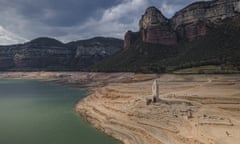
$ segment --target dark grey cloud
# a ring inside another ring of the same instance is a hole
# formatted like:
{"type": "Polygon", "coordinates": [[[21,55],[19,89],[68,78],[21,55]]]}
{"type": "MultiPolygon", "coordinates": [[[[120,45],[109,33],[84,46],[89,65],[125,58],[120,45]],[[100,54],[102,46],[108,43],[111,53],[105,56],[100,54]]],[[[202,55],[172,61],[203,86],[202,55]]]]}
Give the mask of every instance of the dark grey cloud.
{"type": "Polygon", "coordinates": [[[159,8],[167,17],[171,17],[176,11],[197,0],[0,0],[0,26],[6,30],[16,34],[27,39],[32,39],[41,36],[45,36],[54,37],[64,41],[88,38],[96,36],[109,36],[123,38],[124,32],[129,29],[138,30],[138,22],[141,16],[147,7],[153,5],[159,8]]]}
{"type": "Polygon", "coordinates": [[[104,10],[114,5],[115,5],[119,4],[120,0],[1,0],[0,5],[1,3],[1,7],[5,8],[4,10],[11,8],[13,8],[21,15],[28,19],[28,20],[39,21],[51,26],[72,26],[78,24],[80,24],[86,20],[89,16],[99,17],[104,10]]]}

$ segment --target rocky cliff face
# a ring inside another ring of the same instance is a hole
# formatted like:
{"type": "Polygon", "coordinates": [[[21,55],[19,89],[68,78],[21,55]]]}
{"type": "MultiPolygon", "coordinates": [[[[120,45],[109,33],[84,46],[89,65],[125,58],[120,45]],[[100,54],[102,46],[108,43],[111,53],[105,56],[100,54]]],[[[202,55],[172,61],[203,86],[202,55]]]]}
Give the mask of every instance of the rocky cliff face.
{"type": "Polygon", "coordinates": [[[166,24],[170,21],[165,17],[163,15],[157,8],[153,7],[150,7],[146,9],[145,13],[142,17],[139,23],[140,30],[141,29],[146,29],[152,26],[157,26],[165,23],[166,24]]]}
{"type": "Polygon", "coordinates": [[[114,54],[122,49],[123,45],[123,41],[118,39],[113,38],[109,38],[97,37],[95,38],[86,40],[82,40],[68,43],[67,46],[70,48],[74,48],[74,57],[72,63],[72,65],[74,65],[80,68],[84,69],[84,68],[94,64],[99,61],[100,61],[105,58],[114,54]]]}
{"type": "MultiPolygon", "coordinates": [[[[221,25],[221,22],[227,18],[235,17],[240,14],[240,0],[214,0],[210,1],[197,2],[192,4],[186,7],[178,12],[170,19],[168,19],[162,15],[162,14],[157,8],[153,7],[148,8],[145,13],[140,20],[139,25],[141,36],[142,41],[148,43],[156,44],[160,44],[170,46],[177,45],[178,41],[185,40],[191,41],[197,39],[198,37],[205,36],[213,25],[221,25]]],[[[124,48],[129,48],[131,44],[129,42],[133,39],[129,35],[125,37],[125,43],[129,43],[124,48]]]]}
{"type": "Polygon", "coordinates": [[[182,25],[186,25],[196,23],[200,20],[203,21],[210,22],[216,24],[227,18],[235,16],[239,14],[240,10],[240,1],[238,0],[212,0],[214,1],[209,1],[197,2],[190,5],[181,10],[175,14],[171,20],[173,28],[175,29],[179,26],[182,25]]]}
{"type": "Polygon", "coordinates": [[[17,47],[19,46],[15,45],[12,45],[14,46],[0,46],[0,70],[6,69],[10,68],[14,66],[14,61],[13,59],[14,55],[17,51],[17,47]]]}
{"type": "Polygon", "coordinates": [[[66,49],[65,45],[62,43],[56,40],[47,38],[39,38],[18,47],[18,49],[14,54],[13,60],[16,68],[55,68],[66,67],[69,63],[74,53],[75,52],[70,49],[66,49]]]}
{"type": "Polygon", "coordinates": [[[132,43],[137,40],[137,39],[140,35],[140,33],[139,32],[135,32],[129,31],[125,34],[124,41],[124,49],[128,49],[131,45],[131,43],[132,43]]]}
{"type": "Polygon", "coordinates": [[[186,7],[175,14],[171,20],[171,24],[173,29],[179,34],[180,32],[180,38],[184,38],[191,41],[192,40],[196,39],[197,37],[206,35],[209,28],[208,26],[211,25],[219,25],[224,19],[233,17],[239,15],[240,10],[239,12],[240,1],[238,0],[215,0],[213,1],[196,2],[186,7]]]}
{"type": "Polygon", "coordinates": [[[0,70],[82,70],[108,56],[113,54],[122,49],[123,42],[121,40],[110,38],[102,38],[101,37],[83,41],[72,42],[67,44],[60,43],[62,42],[49,38],[40,38],[36,39],[24,44],[19,45],[5,46],[0,46],[0,70]]]}
{"type": "Polygon", "coordinates": [[[162,14],[158,9],[154,7],[151,7],[146,10],[146,11],[139,23],[139,25],[142,37],[142,41],[144,42],[158,44],[171,45],[175,45],[177,42],[177,38],[175,33],[171,27],[170,24],[169,20],[165,17],[162,14]]]}

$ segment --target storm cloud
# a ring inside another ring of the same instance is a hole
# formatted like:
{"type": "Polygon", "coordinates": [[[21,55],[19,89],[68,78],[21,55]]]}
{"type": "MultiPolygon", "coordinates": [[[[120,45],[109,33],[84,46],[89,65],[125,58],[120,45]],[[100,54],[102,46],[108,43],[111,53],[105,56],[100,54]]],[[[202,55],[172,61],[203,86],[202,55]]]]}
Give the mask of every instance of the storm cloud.
{"type": "Polygon", "coordinates": [[[97,36],[101,36],[123,38],[125,32],[130,29],[131,30],[138,31],[138,22],[145,9],[150,6],[155,6],[161,10],[165,16],[170,17],[178,10],[191,3],[198,0],[0,0],[0,25],[3,29],[24,39],[30,40],[35,38],[44,36],[56,38],[65,42],[76,40],[89,38],[97,36]]]}

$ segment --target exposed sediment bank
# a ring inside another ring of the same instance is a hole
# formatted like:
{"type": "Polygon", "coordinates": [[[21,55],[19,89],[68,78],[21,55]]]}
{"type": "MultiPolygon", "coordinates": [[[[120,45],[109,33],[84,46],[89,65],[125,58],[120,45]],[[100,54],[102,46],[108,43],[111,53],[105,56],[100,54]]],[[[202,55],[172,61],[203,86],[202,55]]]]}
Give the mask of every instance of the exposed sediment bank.
{"type": "Polygon", "coordinates": [[[54,73],[48,72],[37,72],[33,73],[0,73],[0,78],[12,78],[43,79],[52,80],[75,85],[86,86],[92,90],[89,96],[78,103],[75,110],[80,113],[95,127],[121,141],[126,144],[237,144],[240,139],[240,75],[152,75],[148,75],[128,73],[84,73],[58,72],[54,73]],[[162,101],[146,106],[146,97],[151,95],[151,89],[152,83],[154,78],[158,78],[158,82],[160,86],[160,92],[162,101]]]}
{"type": "Polygon", "coordinates": [[[158,80],[160,87],[162,101],[158,103],[147,106],[145,97],[151,95],[151,90],[152,80],[140,82],[126,83],[112,83],[106,86],[97,89],[94,93],[87,97],[77,105],[76,110],[80,113],[97,128],[114,137],[122,141],[126,144],[237,144],[240,139],[240,75],[211,75],[207,76],[203,75],[186,76],[162,75],[158,80]]]}

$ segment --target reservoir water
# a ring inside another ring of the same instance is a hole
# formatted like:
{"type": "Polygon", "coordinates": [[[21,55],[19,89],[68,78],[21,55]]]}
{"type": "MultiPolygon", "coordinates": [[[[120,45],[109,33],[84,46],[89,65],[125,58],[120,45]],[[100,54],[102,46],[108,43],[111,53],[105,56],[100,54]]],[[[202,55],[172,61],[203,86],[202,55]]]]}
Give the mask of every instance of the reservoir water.
{"type": "Polygon", "coordinates": [[[25,80],[0,80],[0,144],[119,144],[119,142],[108,136],[96,130],[83,120],[74,110],[77,101],[87,95],[84,90],[79,89],[48,82],[25,80]]]}

